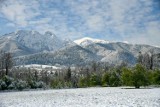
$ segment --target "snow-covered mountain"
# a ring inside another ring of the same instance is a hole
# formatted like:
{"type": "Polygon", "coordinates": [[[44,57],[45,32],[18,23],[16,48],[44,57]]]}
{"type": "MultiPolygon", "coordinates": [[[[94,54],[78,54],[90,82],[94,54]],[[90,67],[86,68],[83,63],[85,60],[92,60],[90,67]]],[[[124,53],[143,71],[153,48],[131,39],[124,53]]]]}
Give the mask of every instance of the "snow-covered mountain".
{"type": "Polygon", "coordinates": [[[154,52],[154,54],[159,53],[160,53],[160,48],[155,47],[147,45],[134,45],[126,43],[118,42],[113,42],[109,43],[99,43],[91,44],[83,47],[88,50],[89,50],[97,55],[102,57],[103,58],[99,61],[105,62],[109,62],[115,64],[120,64],[122,62],[126,62],[131,65],[134,65],[136,63],[138,55],[139,55],[139,52],[142,52],[143,54],[149,52],[154,52]]]}
{"type": "Polygon", "coordinates": [[[147,45],[133,45],[128,43],[118,42],[109,42],[105,40],[95,39],[90,38],[86,37],[78,40],[72,41],[68,39],[69,40],[63,40],[57,37],[57,36],[50,32],[46,32],[43,34],[38,33],[40,32],[34,31],[29,31],[21,30],[16,32],[15,32],[1,36],[0,39],[0,50],[7,51],[13,53],[14,59],[17,65],[30,64],[48,64],[52,65],[56,64],[67,65],[84,65],[88,63],[93,61],[104,62],[108,62],[112,64],[119,64],[123,62],[127,62],[130,65],[134,65],[136,62],[139,52],[146,53],[144,52],[149,52],[160,53],[160,48],[147,45]]]}
{"type": "Polygon", "coordinates": [[[9,51],[13,53],[15,53],[16,56],[23,55],[31,54],[39,52],[50,51],[54,52],[55,51],[63,47],[66,43],[66,41],[64,41],[58,38],[57,36],[50,32],[45,32],[45,34],[40,34],[40,33],[36,31],[31,31],[21,30],[19,31],[4,35],[5,36],[0,37],[0,50],[9,51]]]}
{"type": "Polygon", "coordinates": [[[73,46],[68,46],[57,51],[53,53],[49,52],[33,54],[25,56],[23,56],[15,58],[15,62],[19,65],[34,64],[32,63],[40,64],[44,64],[48,65],[46,64],[53,65],[57,64],[64,65],[86,65],[84,64],[88,63],[92,61],[99,61],[100,59],[100,57],[99,57],[95,54],[88,50],[78,45],[73,45],[75,46],[71,45],[73,46]]]}
{"type": "Polygon", "coordinates": [[[85,37],[81,39],[79,39],[74,41],[75,43],[81,46],[85,46],[96,43],[109,43],[109,41],[97,39],[89,38],[90,37],[85,37]]]}

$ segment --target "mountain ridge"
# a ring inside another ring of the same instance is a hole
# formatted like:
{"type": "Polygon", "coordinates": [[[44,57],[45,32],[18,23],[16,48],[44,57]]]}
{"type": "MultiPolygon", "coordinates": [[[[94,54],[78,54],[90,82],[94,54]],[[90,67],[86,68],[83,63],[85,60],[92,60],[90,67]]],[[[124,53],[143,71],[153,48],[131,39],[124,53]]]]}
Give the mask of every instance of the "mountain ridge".
{"type": "Polygon", "coordinates": [[[139,52],[145,53],[148,52],[160,53],[160,48],[148,45],[132,44],[121,42],[110,42],[105,40],[95,39],[87,37],[75,41],[67,40],[63,40],[59,38],[54,34],[53,33],[48,31],[43,34],[38,33],[40,32],[34,31],[29,31],[21,30],[19,31],[10,33],[0,37],[0,50],[8,51],[12,53],[13,53],[14,59],[17,65],[30,64],[50,64],[55,65],[53,64],[70,65],[84,65],[87,63],[95,61],[98,62],[107,62],[113,64],[119,64],[123,62],[127,62],[130,65],[134,65],[136,62],[139,52]]]}

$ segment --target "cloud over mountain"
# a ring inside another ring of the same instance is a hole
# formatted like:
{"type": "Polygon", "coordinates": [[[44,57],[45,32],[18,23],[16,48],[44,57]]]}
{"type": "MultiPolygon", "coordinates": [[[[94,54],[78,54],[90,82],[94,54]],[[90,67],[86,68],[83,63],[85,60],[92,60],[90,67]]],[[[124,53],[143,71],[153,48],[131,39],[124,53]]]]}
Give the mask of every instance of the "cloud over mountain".
{"type": "Polygon", "coordinates": [[[148,44],[156,46],[160,46],[160,36],[159,38],[160,30],[160,0],[84,0],[86,1],[80,0],[26,0],[1,0],[0,9],[0,26],[1,26],[0,30],[1,34],[3,34],[20,29],[31,30],[36,30],[42,33],[46,31],[51,31],[60,37],[66,38],[77,39],[86,36],[109,40],[112,41],[127,41],[131,43],[137,43],[148,44]]]}

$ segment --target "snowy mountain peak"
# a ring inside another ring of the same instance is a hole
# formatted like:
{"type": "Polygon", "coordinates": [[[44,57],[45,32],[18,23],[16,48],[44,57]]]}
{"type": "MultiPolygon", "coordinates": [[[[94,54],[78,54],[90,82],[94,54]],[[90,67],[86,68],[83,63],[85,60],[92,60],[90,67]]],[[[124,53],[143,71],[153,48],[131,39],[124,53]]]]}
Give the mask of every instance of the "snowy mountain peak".
{"type": "Polygon", "coordinates": [[[153,50],[156,54],[160,53],[160,48],[152,47],[154,46],[144,45],[136,45],[126,44],[127,42],[126,41],[122,42],[109,42],[105,40],[95,39],[87,37],[77,40],[74,41],[74,42],[67,38],[67,39],[63,40],[59,38],[53,33],[49,32],[45,32],[44,34],[40,34],[40,33],[36,31],[20,30],[19,31],[6,34],[0,37],[0,51],[2,50],[8,52],[12,52],[15,59],[15,61],[17,65],[31,64],[54,64],[69,65],[69,66],[73,64],[81,65],[85,65],[93,61],[103,62],[107,62],[111,64],[119,64],[124,61],[131,65],[135,64],[139,52],[148,53],[151,55],[149,52],[153,50]]]}
{"type": "Polygon", "coordinates": [[[32,30],[31,31],[27,30],[18,30],[18,31],[7,34],[2,37],[3,41],[3,45],[1,44],[0,43],[1,47],[0,48],[4,48],[9,50],[10,48],[10,51],[14,51],[16,46],[17,51],[32,52],[30,53],[34,52],[51,51],[55,51],[63,47],[65,43],[66,42],[62,40],[57,37],[56,36],[56,35],[48,31],[49,32],[45,32],[45,34],[40,34],[39,32],[32,30]],[[12,46],[14,42],[15,46],[12,46]],[[9,47],[9,49],[7,48],[6,47],[9,47]]]}
{"type": "Polygon", "coordinates": [[[74,41],[75,43],[82,46],[86,46],[94,43],[109,43],[109,41],[98,39],[96,39],[88,37],[83,37],[85,38],[79,39],[74,41]]]}

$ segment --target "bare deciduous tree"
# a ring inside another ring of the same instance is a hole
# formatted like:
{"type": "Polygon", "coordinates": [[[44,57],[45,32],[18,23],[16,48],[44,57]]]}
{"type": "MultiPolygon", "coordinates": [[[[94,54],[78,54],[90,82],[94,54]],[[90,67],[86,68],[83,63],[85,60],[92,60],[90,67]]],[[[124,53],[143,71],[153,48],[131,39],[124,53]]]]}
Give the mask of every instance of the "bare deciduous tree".
{"type": "Polygon", "coordinates": [[[13,64],[12,56],[11,53],[7,52],[5,52],[1,51],[0,54],[0,68],[2,72],[5,70],[5,75],[8,75],[9,69],[12,68],[13,64]]]}

